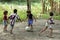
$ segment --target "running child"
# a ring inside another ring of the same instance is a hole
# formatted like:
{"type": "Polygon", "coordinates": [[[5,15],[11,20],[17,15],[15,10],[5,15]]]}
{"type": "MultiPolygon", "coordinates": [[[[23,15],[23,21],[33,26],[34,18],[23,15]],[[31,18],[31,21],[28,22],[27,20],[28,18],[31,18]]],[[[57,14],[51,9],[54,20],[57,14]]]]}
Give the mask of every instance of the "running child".
{"type": "Polygon", "coordinates": [[[54,24],[53,15],[54,15],[53,12],[50,12],[50,16],[47,21],[45,25],[45,29],[44,27],[40,32],[41,33],[47,30],[48,27],[50,29],[49,34],[48,38],[49,37],[52,37],[53,31],[53,27],[55,23],[54,24]]]}
{"type": "Polygon", "coordinates": [[[28,27],[31,27],[31,30],[29,31],[33,32],[33,20],[34,18],[36,22],[36,20],[32,13],[30,12],[32,11],[27,11],[27,15],[28,23],[28,27]]]}
{"type": "Polygon", "coordinates": [[[4,27],[3,31],[7,31],[7,27],[8,23],[7,25],[8,20],[7,13],[8,15],[8,11],[4,11],[3,14],[4,14],[3,19],[4,27]]]}
{"type": "Polygon", "coordinates": [[[11,35],[13,32],[12,33],[16,20],[20,20],[21,22],[21,20],[17,14],[17,9],[14,9],[13,14],[12,13],[9,17],[10,21],[11,30],[10,31],[11,35]]]}

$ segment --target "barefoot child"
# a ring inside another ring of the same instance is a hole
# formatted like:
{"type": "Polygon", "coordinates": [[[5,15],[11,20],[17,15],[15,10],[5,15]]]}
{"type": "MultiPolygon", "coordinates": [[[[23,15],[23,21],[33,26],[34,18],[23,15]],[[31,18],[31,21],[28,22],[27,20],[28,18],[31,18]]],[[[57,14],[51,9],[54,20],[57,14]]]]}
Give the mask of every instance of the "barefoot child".
{"type": "Polygon", "coordinates": [[[21,20],[17,14],[17,9],[14,9],[13,13],[14,11],[14,13],[9,16],[10,22],[11,29],[10,31],[11,35],[13,32],[12,32],[16,21],[17,19],[21,21],[21,20]]]}
{"type": "MultiPolygon", "coordinates": [[[[33,18],[36,18],[32,15],[34,14],[31,14],[31,11],[27,11],[27,15],[28,21],[28,27],[31,27],[31,30],[29,31],[33,32],[33,24],[32,26],[33,22],[33,18]]],[[[36,22],[36,19],[35,20],[36,22]]]]}
{"type": "Polygon", "coordinates": [[[4,31],[7,31],[7,22],[8,18],[7,17],[8,11],[4,11],[3,15],[4,14],[3,18],[4,28],[3,32],[4,31]]]}
{"type": "Polygon", "coordinates": [[[48,28],[50,29],[49,33],[49,37],[52,37],[53,31],[53,27],[54,25],[53,14],[54,16],[53,12],[50,12],[50,19],[49,17],[45,25],[45,28],[39,32],[41,33],[45,31],[46,31],[47,27],[48,28]]]}

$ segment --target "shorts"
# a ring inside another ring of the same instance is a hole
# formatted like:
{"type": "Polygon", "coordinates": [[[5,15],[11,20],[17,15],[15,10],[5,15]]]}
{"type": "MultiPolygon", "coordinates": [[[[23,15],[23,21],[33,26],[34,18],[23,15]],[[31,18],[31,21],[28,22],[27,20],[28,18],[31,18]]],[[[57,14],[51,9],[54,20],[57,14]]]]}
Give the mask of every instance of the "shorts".
{"type": "Polygon", "coordinates": [[[10,26],[13,27],[14,27],[15,21],[11,21],[10,19],[10,26]]]}
{"type": "Polygon", "coordinates": [[[49,24],[46,22],[45,26],[49,28],[53,28],[54,26],[54,24],[49,24]]]}
{"type": "Polygon", "coordinates": [[[3,22],[4,26],[7,26],[7,20],[4,20],[3,22]]]}
{"type": "Polygon", "coordinates": [[[28,25],[32,25],[33,24],[33,20],[28,20],[28,25]]]}
{"type": "Polygon", "coordinates": [[[11,27],[14,27],[14,23],[13,25],[11,24],[10,24],[11,27]]]}

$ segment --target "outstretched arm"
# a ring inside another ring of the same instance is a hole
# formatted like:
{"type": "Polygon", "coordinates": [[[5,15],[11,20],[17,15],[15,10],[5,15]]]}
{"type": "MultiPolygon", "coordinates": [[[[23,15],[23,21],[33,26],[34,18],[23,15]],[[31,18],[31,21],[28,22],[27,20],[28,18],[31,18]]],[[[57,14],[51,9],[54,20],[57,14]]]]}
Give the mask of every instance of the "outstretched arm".
{"type": "Polygon", "coordinates": [[[17,15],[17,19],[21,21],[20,17],[18,16],[17,15]]]}
{"type": "Polygon", "coordinates": [[[22,23],[22,21],[18,15],[16,17],[18,21],[19,19],[22,23]]]}

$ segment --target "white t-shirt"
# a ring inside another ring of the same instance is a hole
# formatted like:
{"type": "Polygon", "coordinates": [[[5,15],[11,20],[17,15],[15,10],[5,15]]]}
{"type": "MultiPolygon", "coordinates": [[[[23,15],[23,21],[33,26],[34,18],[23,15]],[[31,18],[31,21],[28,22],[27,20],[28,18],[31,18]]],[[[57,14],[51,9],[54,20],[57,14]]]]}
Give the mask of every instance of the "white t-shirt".
{"type": "Polygon", "coordinates": [[[45,26],[46,26],[50,28],[51,28],[55,25],[53,24],[51,24],[51,20],[54,22],[54,20],[53,19],[49,20],[47,20],[45,26]]]}
{"type": "Polygon", "coordinates": [[[19,19],[19,16],[15,13],[14,13],[10,15],[10,24],[14,25],[13,24],[17,21],[15,20],[19,19]]]}

